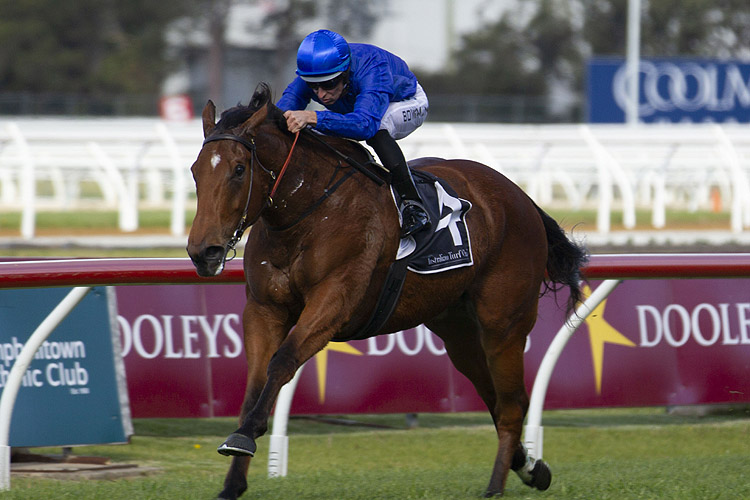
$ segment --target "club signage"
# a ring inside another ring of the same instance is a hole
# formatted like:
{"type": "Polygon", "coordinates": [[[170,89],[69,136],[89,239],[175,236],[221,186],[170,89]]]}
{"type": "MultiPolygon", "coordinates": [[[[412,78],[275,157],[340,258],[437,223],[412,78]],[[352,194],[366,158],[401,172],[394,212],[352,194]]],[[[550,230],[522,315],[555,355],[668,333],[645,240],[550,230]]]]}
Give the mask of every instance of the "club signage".
{"type": "MultiPolygon", "coordinates": [[[[546,408],[696,404],[750,402],[750,279],[724,280],[648,280],[624,282],[584,323],[567,345],[557,365],[547,393],[546,408]]],[[[133,415],[137,417],[164,416],[237,416],[244,392],[246,373],[242,342],[241,314],[244,302],[244,287],[240,285],[212,286],[164,286],[118,287],[119,325],[133,415]]],[[[440,412],[484,410],[470,382],[452,367],[441,340],[422,326],[405,332],[346,343],[331,343],[305,365],[292,406],[293,413],[440,412]]],[[[527,342],[525,357],[527,388],[531,388],[537,370],[550,343],[565,320],[553,297],[541,300],[539,319],[527,342]]]]}
{"type": "MultiPolygon", "coordinates": [[[[736,61],[723,61],[696,59],[641,59],[638,74],[639,96],[638,117],[640,122],[750,122],[750,64],[736,61]]],[[[625,121],[625,111],[629,93],[630,83],[627,77],[625,61],[621,59],[594,58],[588,62],[587,89],[588,121],[594,123],[621,123],[625,121]]]]}
{"type": "MultiPolygon", "coordinates": [[[[10,444],[17,447],[46,446],[63,446],[126,442],[132,432],[123,367],[115,322],[114,290],[95,286],[40,346],[23,377],[14,407],[10,430],[10,444]]],[[[12,368],[29,337],[44,319],[70,290],[61,288],[0,290],[0,390],[5,388],[12,368]]]]}

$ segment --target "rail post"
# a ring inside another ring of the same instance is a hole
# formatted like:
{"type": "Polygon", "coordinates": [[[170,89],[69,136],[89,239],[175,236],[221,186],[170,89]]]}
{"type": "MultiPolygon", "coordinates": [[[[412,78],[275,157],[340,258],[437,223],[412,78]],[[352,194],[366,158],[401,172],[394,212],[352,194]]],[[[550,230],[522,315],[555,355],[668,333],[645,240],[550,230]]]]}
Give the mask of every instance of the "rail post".
{"type": "Polygon", "coordinates": [[[597,306],[602,303],[623,280],[617,279],[604,281],[575,311],[557,333],[545,354],[538,370],[532,390],[527,421],[524,431],[524,443],[530,456],[536,459],[541,459],[543,452],[543,428],[541,424],[542,414],[547,388],[555,366],[565,346],[573,334],[597,306]]]}
{"type": "Polygon", "coordinates": [[[288,453],[288,445],[289,439],[287,433],[287,427],[292,399],[301,375],[304,365],[299,368],[290,382],[283,386],[278,396],[273,419],[272,430],[269,441],[268,464],[268,477],[284,477],[287,475],[288,453]]]}

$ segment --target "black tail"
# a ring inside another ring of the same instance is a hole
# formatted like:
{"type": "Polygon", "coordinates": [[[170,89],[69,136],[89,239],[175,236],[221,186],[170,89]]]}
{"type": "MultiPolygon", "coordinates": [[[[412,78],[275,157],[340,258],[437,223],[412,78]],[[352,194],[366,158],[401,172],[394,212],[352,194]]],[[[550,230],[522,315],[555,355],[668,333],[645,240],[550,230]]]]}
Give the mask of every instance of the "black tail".
{"type": "Polygon", "coordinates": [[[540,208],[535,205],[543,221],[546,233],[548,249],[547,266],[547,277],[544,283],[545,288],[544,293],[550,290],[556,292],[563,286],[567,286],[571,292],[567,304],[567,315],[571,314],[582,299],[581,283],[582,279],[581,268],[588,262],[589,254],[584,246],[573,242],[567,237],[564,231],[555,220],[540,208]]]}

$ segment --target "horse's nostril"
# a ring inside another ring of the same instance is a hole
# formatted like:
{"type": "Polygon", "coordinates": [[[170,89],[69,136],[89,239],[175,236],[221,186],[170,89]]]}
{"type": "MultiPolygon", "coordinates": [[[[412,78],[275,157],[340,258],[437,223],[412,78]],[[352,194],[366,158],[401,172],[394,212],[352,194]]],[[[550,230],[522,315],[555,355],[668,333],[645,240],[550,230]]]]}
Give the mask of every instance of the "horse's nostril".
{"type": "Polygon", "coordinates": [[[204,257],[206,261],[219,261],[223,259],[225,253],[225,249],[220,246],[211,246],[206,248],[204,252],[204,257]]]}
{"type": "Polygon", "coordinates": [[[224,266],[225,248],[217,245],[207,247],[201,251],[193,247],[188,246],[188,253],[196,269],[197,273],[201,276],[207,277],[219,275],[223,270],[224,266]]]}

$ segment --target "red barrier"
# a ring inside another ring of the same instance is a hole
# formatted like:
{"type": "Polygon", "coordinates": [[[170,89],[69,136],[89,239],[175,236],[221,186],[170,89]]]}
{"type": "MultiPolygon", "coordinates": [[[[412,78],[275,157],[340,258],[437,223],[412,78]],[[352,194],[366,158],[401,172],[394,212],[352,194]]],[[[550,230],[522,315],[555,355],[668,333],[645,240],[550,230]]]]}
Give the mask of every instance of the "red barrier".
{"type": "MultiPolygon", "coordinates": [[[[558,368],[566,375],[552,380],[547,405],[556,408],[602,406],[744,402],[750,389],[746,384],[750,344],[750,299],[746,280],[695,279],[680,283],[655,278],[721,278],[750,276],[750,253],[740,254],[658,254],[593,256],[584,274],[594,282],[602,278],[634,279],[622,285],[602,310],[572,340],[558,368]]],[[[245,367],[241,351],[241,312],[245,300],[241,259],[230,262],[224,274],[216,278],[198,278],[189,259],[139,259],[16,260],[0,263],[0,288],[97,285],[179,285],[236,283],[232,286],[124,286],[117,289],[119,320],[133,414],[137,416],[212,416],[237,415],[242,398],[245,367]]],[[[331,413],[480,410],[482,406],[469,382],[452,369],[441,342],[424,329],[329,347],[312,362],[319,370],[303,373],[292,410],[296,413],[331,413]],[[366,366],[367,376],[352,376],[366,366]],[[429,378],[418,378],[420,373],[431,373],[429,378]]],[[[565,320],[551,295],[545,298],[525,356],[528,387],[555,332],[565,320]]]]}
{"type": "Polygon", "coordinates": [[[585,276],[589,279],[629,279],[638,278],[642,279],[655,278],[665,279],[674,278],[712,278],[745,277],[750,276],[750,254],[744,253],[725,253],[703,254],[687,253],[685,254],[624,254],[598,255],[592,256],[591,261],[584,271],[585,276]]]}
{"type": "MultiPolygon", "coordinates": [[[[0,288],[25,288],[57,286],[161,284],[205,284],[242,283],[244,279],[241,258],[228,263],[221,276],[213,278],[202,278],[197,275],[189,259],[185,258],[108,258],[97,259],[36,260],[0,262],[0,288]]],[[[750,253],[692,254],[625,254],[593,255],[583,274],[589,279],[703,278],[750,277],[750,253]]]]}
{"type": "Polygon", "coordinates": [[[244,281],[241,258],[228,263],[224,272],[219,277],[203,278],[198,276],[190,260],[186,258],[95,258],[97,259],[33,260],[0,262],[0,288],[35,288],[55,286],[85,286],[151,284],[207,284],[240,283],[244,281]]]}

